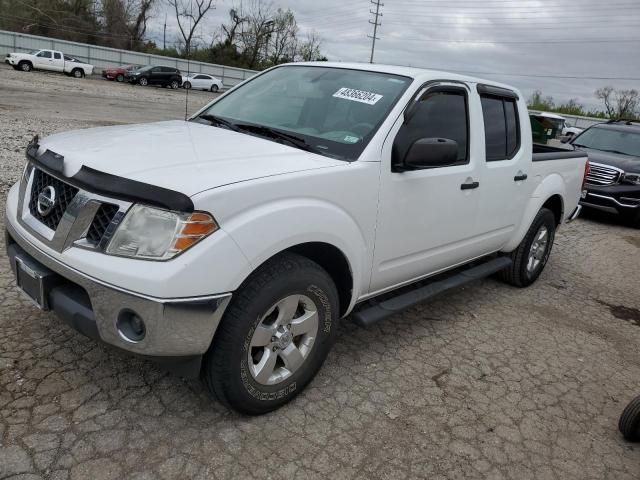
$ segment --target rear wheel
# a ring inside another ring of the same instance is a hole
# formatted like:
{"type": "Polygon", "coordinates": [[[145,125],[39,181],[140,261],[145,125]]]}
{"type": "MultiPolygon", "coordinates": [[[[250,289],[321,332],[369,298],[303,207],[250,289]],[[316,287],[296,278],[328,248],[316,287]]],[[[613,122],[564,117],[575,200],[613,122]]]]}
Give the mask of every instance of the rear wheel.
{"type": "Polygon", "coordinates": [[[30,62],[26,61],[23,61],[19,63],[18,67],[24,72],[30,72],[33,68],[32,64],[30,62]]]}
{"type": "Polygon", "coordinates": [[[526,235],[518,247],[510,254],[513,264],[498,274],[500,279],[512,285],[519,287],[526,287],[535,282],[542,272],[548,260],[554,242],[556,227],[555,215],[548,208],[542,208],[535,217],[526,235]]]}
{"type": "Polygon", "coordinates": [[[123,74],[119,74],[116,76],[116,80],[119,82],[123,82],[124,80],[124,76],[123,74]]]}
{"type": "Polygon", "coordinates": [[[214,93],[218,92],[219,88],[216,84],[213,84],[210,89],[210,91],[214,93]]]}
{"type": "Polygon", "coordinates": [[[627,441],[634,442],[640,441],[640,395],[631,401],[624,410],[619,420],[619,430],[627,441]]]}
{"type": "Polygon", "coordinates": [[[211,347],[204,360],[203,376],[208,388],[221,402],[239,412],[253,415],[266,413],[283,405],[295,397],[313,378],[323,363],[336,337],[339,312],[338,297],[335,285],[325,270],[307,258],[292,254],[283,254],[265,263],[248,279],[234,296],[219,327],[211,347]]]}
{"type": "Polygon", "coordinates": [[[176,80],[172,80],[174,81],[171,81],[170,86],[172,89],[178,89],[180,87],[180,83],[176,80]]]}

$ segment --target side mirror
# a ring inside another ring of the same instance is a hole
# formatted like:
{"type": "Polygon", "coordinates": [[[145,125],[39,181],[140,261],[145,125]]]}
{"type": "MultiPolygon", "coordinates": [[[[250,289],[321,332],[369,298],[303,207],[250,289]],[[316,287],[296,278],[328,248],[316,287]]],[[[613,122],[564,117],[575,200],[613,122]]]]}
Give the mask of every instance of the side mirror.
{"type": "Polygon", "coordinates": [[[402,167],[406,170],[413,170],[444,166],[456,163],[458,156],[458,145],[456,141],[450,139],[440,138],[423,138],[415,141],[408,150],[405,156],[402,167]]]}
{"type": "Polygon", "coordinates": [[[572,136],[565,136],[561,140],[560,139],[561,143],[565,144],[570,142],[572,138],[572,136]]]}

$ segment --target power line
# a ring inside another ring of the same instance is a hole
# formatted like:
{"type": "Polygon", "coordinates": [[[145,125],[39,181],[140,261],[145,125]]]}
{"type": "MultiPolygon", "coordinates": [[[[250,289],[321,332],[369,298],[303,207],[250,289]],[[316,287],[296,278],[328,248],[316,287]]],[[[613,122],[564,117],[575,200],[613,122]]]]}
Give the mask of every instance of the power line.
{"type": "Polygon", "coordinates": [[[452,69],[450,68],[428,67],[431,70],[439,70],[457,73],[462,73],[476,75],[503,76],[511,76],[533,78],[543,78],[566,79],[593,80],[609,80],[632,81],[640,81],[640,77],[624,77],[602,76],[567,75],[556,75],[534,74],[524,74],[500,72],[473,71],[452,69]]]}
{"type": "Polygon", "coordinates": [[[371,3],[377,7],[374,13],[371,9],[370,12],[371,14],[375,15],[373,23],[370,19],[369,23],[373,25],[373,36],[367,36],[372,39],[372,45],[371,50],[370,63],[373,63],[374,54],[375,46],[376,39],[380,39],[376,36],[377,34],[377,29],[382,23],[378,21],[382,14],[380,12],[380,8],[385,5],[380,3],[380,0],[370,0],[371,3]]]}

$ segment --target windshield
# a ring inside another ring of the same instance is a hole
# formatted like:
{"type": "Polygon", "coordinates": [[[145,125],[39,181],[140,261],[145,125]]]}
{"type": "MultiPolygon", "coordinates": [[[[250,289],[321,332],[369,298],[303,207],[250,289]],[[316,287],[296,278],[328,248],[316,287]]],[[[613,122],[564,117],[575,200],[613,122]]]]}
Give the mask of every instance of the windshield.
{"type": "Polygon", "coordinates": [[[39,50],[33,50],[28,53],[30,55],[36,55],[42,50],[37,49],[39,50]]]}
{"type": "Polygon", "coordinates": [[[595,126],[583,132],[576,139],[573,145],[605,151],[620,153],[627,155],[640,157],[640,132],[625,131],[611,128],[595,126]]]}
{"type": "Polygon", "coordinates": [[[318,66],[286,66],[276,68],[254,78],[238,89],[223,97],[202,113],[200,117],[214,116],[239,125],[248,124],[267,128],[260,129],[252,128],[250,133],[281,141],[281,137],[265,134],[266,130],[273,129],[293,135],[306,144],[315,152],[335,158],[351,161],[356,160],[373,136],[380,125],[412,80],[406,77],[383,73],[318,66]]]}

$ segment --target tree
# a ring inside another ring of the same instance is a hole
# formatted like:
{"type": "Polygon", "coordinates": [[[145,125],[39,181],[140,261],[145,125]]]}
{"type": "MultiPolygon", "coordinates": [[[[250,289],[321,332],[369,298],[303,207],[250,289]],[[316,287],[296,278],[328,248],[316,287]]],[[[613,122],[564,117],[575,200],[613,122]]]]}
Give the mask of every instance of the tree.
{"type": "Polygon", "coordinates": [[[555,110],[555,104],[552,96],[543,97],[541,90],[535,90],[531,96],[528,101],[528,107],[533,110],[550,111],[555,110]]]}
{"type": "Polygon", "coordinates": [[[101,5],[101,10],[99,14],[104,27],[103,29],[107,35],[103,44],[116,48],[135,49],[141,48],[144,44],[144,37],[146,33],[147,22],[150,17],[155,0],[102,0],[101,5]]]}
{"type": "Polygon", "coordinates": [[[302,44],[299,49],[299,58],[303,61],[311,61],[322,60],[323,58],[320,51],[321,44],[321,40],[317,32],[314,30],[306,34],[307,35],[305,40],[302,44]]]}
{"type": "Polygon", "coordinates": [[[273,65],[293,60],[297,46],[297,40],[298,26],[294,14],[288,9],[285,11],[279,8],[274,19],[272,38],[270,61],[273,65]]]}
{"type": "Polygon", "coordinates": [[[186,56],[189,56],[194,36],[199,24],[209,11],[215,7],[212,0],[178,0],[167,0],[168,4],[174,8],[176,18],[181,35],[184,42],[186,56]]]}
{"type": "Polygon", "coordinates": [[[635,118],[640,112],[640,95],[638,91],[634,89],[618,90],[611,86],[605,86],[595,91],[595,96],[603,102],[608,117],[613,118],[635,118]]]}

